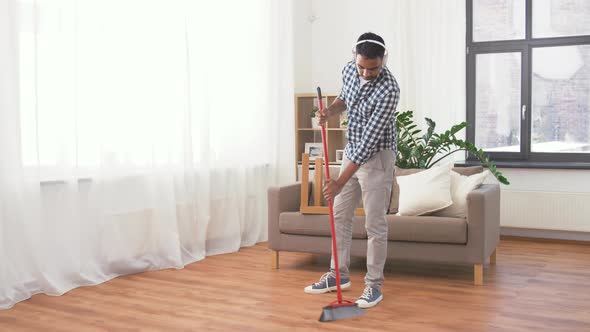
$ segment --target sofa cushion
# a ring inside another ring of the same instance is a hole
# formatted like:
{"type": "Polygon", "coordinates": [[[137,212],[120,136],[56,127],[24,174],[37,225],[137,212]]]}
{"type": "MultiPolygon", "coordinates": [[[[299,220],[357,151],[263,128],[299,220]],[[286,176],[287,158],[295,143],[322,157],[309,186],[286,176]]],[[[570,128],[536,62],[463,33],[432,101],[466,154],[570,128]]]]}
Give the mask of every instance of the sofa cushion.
{"type": "Polygon", "coordinates": [[[451,167],[450,163],[445,165],[434,167],[409,175],[397,177],[397,183],[400,189],[399,205],[397,214],[401,216],[414,216],[425,215],[449,207],[453,203],[451,195],[451,179],[450,177],[451,167]]]}
{"type": "MultiPolygon", "coordinates": [[[[279,229],[281,233],[303,235],[326,236],[331,236],[329,215],[322,215],[302,214],[299,212],[282,212],[279,217],[279,229]]],[[[360,239],[366,239],[367,235],[364,223],[364,217],[355,216],[353,220],[353,238],[360,239]]]]}
{"type": "Polygon", "coordinates": [[[467,244],[467,223],[465,219],[461,218],[453,218],[429,216],[401,216],[387,215],[389,227],[388,238],[391,241],[420,242],[439,243],[467,244]]]}
{"type": "Polygon", "coordinates": [[[454,167],[452,170],[461,175],[466,176],[470,176],[475,174],[482,173],[484,170],[483,166],[471,166],[467,167],[454,167]]]}
{"type": "Polygon", "coordinates": [[[467,214],[467,197],[469,193],[480,186],[485,180],[490,173],[489,169],[483,172],[478,174],[474,174],[470,176],[461,175],[456,172],[451,172],[451,193],[453,204],[445,209],[432,213],[432,215],[438,216],[458,218],[466,218],[467,214]]]}
{"type": "MultiPolygon", "coordinates": [[[[393,241],[420,242],[464,244],[467,242],[467,224],[465,219],[459,218],[452,218],[429,216],[403,216],[387,215],[388,225],[388,240],[393,241]]],[[[329,215],[304,215],[297,212],[282,212],[279,217],[279,229],[281,233],[300,235],[323,236],[330,236],[329,215]]],[[[353,223],[353,238],[358,239],[366,239],[367,235],[364,224],[364,217],[355,216],[353,223]]]]}
{"type": "Polygon", "coordinates": [[[392,196],[390,202],[390,207],[388,213],[391,214],[396,214],[399,209],[399,199],[400,191],[399,186],[395,177],[408,175],[416,173],[423,170],[421,169],[402,169],[395,166],[394,169],[394,186],[392,192],[392,196]]]}
{"type": "MultiPolygon", "coordinates": [[[[388,213],[391,214],[396,214],[399,209],[399,199],[400,191],[398,183],[397,185],[396,177],[401,176],[410,175],[424,170],[422,169],[402,169],[395,166],[394,186],[391,197],[389,210],[388,213]]],[[[452,170],[462,175],[467,176],[483,172],[483,166],[471,166],[469,167],[454,167],[452,170]]]]}

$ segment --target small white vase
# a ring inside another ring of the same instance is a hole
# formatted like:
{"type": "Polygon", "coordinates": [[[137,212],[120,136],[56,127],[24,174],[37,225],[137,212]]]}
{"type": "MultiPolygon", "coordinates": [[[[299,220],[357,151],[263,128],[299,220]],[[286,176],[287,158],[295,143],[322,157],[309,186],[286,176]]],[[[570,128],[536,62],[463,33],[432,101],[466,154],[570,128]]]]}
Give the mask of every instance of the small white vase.
{"type": "Polygon", "coordinates": [[[311,124],[313,129],[315,129],[319,128],[319,119],[315,118],[317,117],[312,117],[314,118],[311,118],[311,124]]]}

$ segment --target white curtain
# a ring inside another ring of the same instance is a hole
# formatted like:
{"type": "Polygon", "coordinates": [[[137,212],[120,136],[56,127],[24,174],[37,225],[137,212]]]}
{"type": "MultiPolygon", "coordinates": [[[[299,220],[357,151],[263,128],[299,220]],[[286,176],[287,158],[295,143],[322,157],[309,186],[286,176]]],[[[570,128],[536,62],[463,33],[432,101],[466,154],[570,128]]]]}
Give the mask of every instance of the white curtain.
{"type": "MultiPolygon", "coordinates": [[[[425,129],[427,125],[423,117],[429,117],[437,123],[437,131],[443,131],[460,122],[465,121],[465,104],[466,88],[465,83],[466,69],[466,46],[465,39],[466,23],[465,0],[401,0],[394,3],[392,19],[395,23],[393,43],[390,47],[390,67],[399,81],[402,90],[399,110],[413,110],[415,118],[425,129]]],[[[454,159],[464,159],[461,153],[453,154],[454,159]]]]}
{"type": "Polygon", "coordinates": [[[280,129],[287,118],[292,119],[292,52],[290,32],[291,2],[264,0],[185,1],[93,0],[0,0],[0,308],[8,308],[38,292],[56,296],[81,285],[93,285],[120,275],[154,269],[181,268],[208,255],[231,252],[267,239],[266,188],[294,172],[285,166],[294,163],[279,152],[288,140],[280,129]]]}

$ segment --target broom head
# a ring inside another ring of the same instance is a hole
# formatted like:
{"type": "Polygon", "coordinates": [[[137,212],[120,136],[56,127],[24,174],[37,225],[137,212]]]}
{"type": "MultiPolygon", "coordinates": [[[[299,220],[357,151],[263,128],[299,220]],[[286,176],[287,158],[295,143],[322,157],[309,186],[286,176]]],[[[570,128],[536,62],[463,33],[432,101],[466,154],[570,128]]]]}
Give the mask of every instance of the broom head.
{"type": "Polygon", "coordinates": [[[340,303],[337,301],[333,302],[329,305],[324,307],[321,315],[319,321],[324,322],[339,320],[359,316],[365,314],[365,310],[359,308],[357,304],[349,301],[344,300],[340,303]]]}

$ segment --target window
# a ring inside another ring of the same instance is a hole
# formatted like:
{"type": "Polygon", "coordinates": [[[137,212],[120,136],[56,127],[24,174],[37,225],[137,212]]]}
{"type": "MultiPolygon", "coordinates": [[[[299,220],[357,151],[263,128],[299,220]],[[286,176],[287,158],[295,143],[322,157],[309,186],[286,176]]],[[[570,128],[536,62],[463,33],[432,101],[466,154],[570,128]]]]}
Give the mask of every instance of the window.
{"type": "MultiPolygon", "coordinates": [[[[471,123],[467,132],[467,138],[488,153],[495,162],[502,166],[573,168],[590,168],[590,1],[580,0],[467,0],[467,121],[471,123]]],[[[471,155],[467,160],[476,160],[471,155]]]]}

